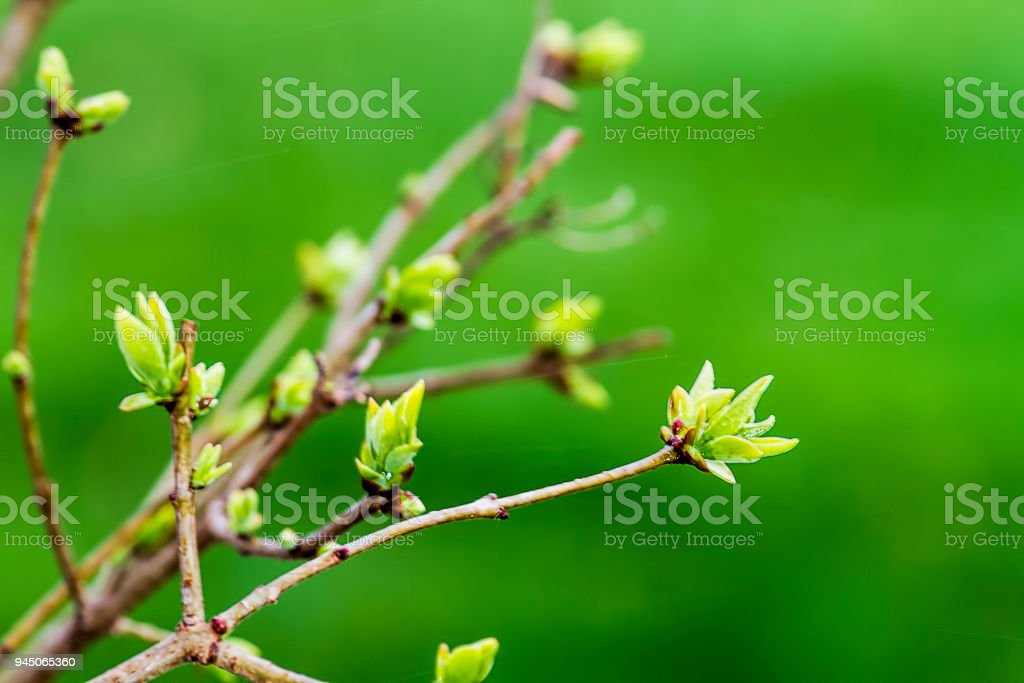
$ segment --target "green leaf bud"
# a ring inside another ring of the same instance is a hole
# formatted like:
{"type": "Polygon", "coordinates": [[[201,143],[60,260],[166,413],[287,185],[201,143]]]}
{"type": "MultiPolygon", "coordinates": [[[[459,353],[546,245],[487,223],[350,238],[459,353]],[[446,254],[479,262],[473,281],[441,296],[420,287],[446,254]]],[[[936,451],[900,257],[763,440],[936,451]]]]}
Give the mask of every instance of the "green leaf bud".
{"type": "Polygon", "coordinates": [[[193,466],[192,485],[195,489],[201,489],[207,487],[232,468],[232,462],[220,464],[222,448],[221,444],[205,444],[197,455],[193,466]]]}
{"type": "Polygon", "coordinates": [[[598,82],[608,77],[613,77],[623,73],[639,59],[643,48],[642,37],[637,31],[626,29],[616,20],[608,19],[581,33],[578,39],[578,53],[577,67],[580,77],[586,81],[598,82]]]}
{"type": "Polygon", "coordinates": [[[451,651],[445,643],[440,646],[437,654],[435,683],[480,683],[486,679],[491,672],[499,647],[498,641],[494,638],[487,638],[470,644],[458,646],[451,651]]]}
{"type": "Polygon", "coordinates": [[[414,327],[421,329],[431,329],[435,326],[434,313],[435,302],[442,296],[446,284],[460,274],[461,267],[454,257],[448,254],[439,254],[418,260],[401,271],[393,267],[386,272],[385,277],[384,308],[381,317],[386,320],[405,319],[414,327]]]}
{"type": "Polygon", "coordinates": [[[417,425],[425,389],[425,382],[421,380],[401,395],[394,404],[387,400],[379,405],[372,397],[368,400],[364,439],[356,465],[366,489],[370,491],[379,491],[394,485],[400,486],[412,476],[414,458],[423,445],[417,436],[417,425]]]}
{"type": "Polygon", "coordinates": [[[79,125],[84,132],[96,132],[118,120],[128,109],[131,102],[130,98],[121,91],[117,90],[103,93],[82,99],[74,108],[80,119],[79,125]]]}
{"type": "Polygon", "coordinates": [[[312,300],[334,306],[341,291],[365,263],[366,252],[365,248],[356,236],[349,231],[340,231],[329,239],[323,246],[310,241],[300,243],[296,253],[296,257],[303,289],[312,300]]]}
{"type": "Polygon", "coordinates": [[[15,379],[27,378],[30,377],[32,372],[31,363],[26,355],[22,352],[16,349],[12,349],[6,353],[0,362],[0,366],[5,374],[15,379]]]}
{"type": "Polygon", "coordinates": [[[230,528],[237,534],[241,536],[251,536],[259,532],[263,524],[263,517],[259,510],[259,497],[255,489],[249,488],[233,491],[228,497],[226,511],[230,528]]]}
{"type": "Polygon", "coordinates": [[[319,377],[319,370],[314,356],[309,350],[301,350],[290,360],[282,372],[277,375],[273,383],[270,416],[273,423],[280,423],[303,412],[310,405],[319,377]]]}

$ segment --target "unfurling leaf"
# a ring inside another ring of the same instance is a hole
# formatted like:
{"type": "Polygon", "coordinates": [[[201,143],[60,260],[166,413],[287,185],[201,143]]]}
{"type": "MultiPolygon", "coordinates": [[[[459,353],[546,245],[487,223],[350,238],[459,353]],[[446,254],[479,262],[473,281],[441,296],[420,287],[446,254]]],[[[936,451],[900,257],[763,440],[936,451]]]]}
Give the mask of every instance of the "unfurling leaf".
{"type": "Polygon", "coordinates": [[[364,488],[372,492],[377,492],[393,486],[400,486],[412,476],[414,458],[422,446],[422,442],[417,438],[417,425],[425,389],[425,382],[421,380],[395,400],[394,404],[387,400],[379,405],[372,397],[368,400],[364,439],[359,456],[356,460],[356,466],[363,481],[364,488]]]}
{"type": "Polygon", "coordinates": [[[270,413],[271,420],[275,423],[280,423],[303,412],[310,405],[319,377],[319,369],[312,353],[307,350],[303,350],[294,355],[283,371],[275,378],[272,391],[272,401],[270,413]]]}
{"type": "Polygon", "coordinates": [[[667,413],[668,425],[661,428],[661,439],[679,454],[682,462],[687,462],[730,483],[735,483],[735,479],[727,463],[751,463],[768,456],[781,454],[793,449],[800,442],[796,439],[761,437],[775,425],[774,415],[760,422],[755,422],[755,409],[772,380],[771,376],[761,377],[733,399],[734,391],[730,389],[715,389],[714,384],[714,371],[710,362],[706,362],[689,392],[678,386],[670,393],[667,413]]]}
{"type": "Polygon", "coordinates": [[[356,236],[348,231],[340,231],[330,238],[326,244],[322,246],[313,242],[304,242],[299,245],[296,254],[302,285],[309,298],[316,302],[331,305],[335,303],[342,289],[353,277],[365,261],[365,248],[356,236]]]}
{"type": "Polygon", "coordinates": [[[192,486],[197,489],[201,489],[207,487],[232,468],[232,462],[220,464],[222,448],[220,444],[205,444],[196,458],[193,467],[192,486]]]}
{"type": "Polygon", "coordinates": [[[445,643],[439,647],[436,660],[436,672],[435,683],[480,683],[486,679],[492,670],[499,647],[498,641],[494,638],[487,638],[470,644],[458,646],[452,651],[445,643]]]}

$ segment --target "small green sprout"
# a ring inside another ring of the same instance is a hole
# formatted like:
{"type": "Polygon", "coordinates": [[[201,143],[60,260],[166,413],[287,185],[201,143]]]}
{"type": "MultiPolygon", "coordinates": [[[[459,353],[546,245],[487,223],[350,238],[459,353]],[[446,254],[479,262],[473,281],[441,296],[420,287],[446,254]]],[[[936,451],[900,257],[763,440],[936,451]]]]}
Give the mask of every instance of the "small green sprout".
{"type": "Polygon", "coordinates": [[[461,272],[460,264],[450,254],[439,254],[418,260],[401,271],[394,267],[390,268],[385,275],[384,307],[381,319],[407,321],[417,329],[431,329],[435,326],[434,309],[436,299],[442,295],[445,286],[461,272]]]}
{"type": "Polygon", "coordinates": [[[15,349],[12,349],[5,354],[0,362],[0,366],[5,374],[15,379],[26,378],[31,375],[31,363],[26,355],[22,352],[15,349]]]}
{"type": "Polygon", "coordinates": [[[190,409],[195,416],[203,415],[217,405],[217,398],[223,384],[225,370],[223,364],[219,362],[207,368],[205,363],[198,363],[190,370],[188,388],[190,409]]]}
{"type": "Polygon", "coordinates": [[[356,465],[362,479],[364,489],[372,493],[383,491],[392,486],[400,486],[411,478],[414,468],[413,460],[423,444],[417,437],[417,424],[425,389],[425,382],[421,380],[402,394],[394,404],[386,400],[380,405],[372,398],[368,399],[364,439],[356,465]]]}
{"type": "Polygon", "coordinates": [[[426,508],[419,497],[408,491],[404,490],[400,490],[396,499],[392,505],[392,512],[397,518],[405,520],[424,514],[426,512],[426,508]]]}
{"type": "Polygon", "coordinates": [[[126,112],[130,105],[130,98],[121,91],[111,91],[88,97],[76,102],[74,98],[73,81],[66,57],[61,50],[55,47],[48,47],[41,52],[36,84],[46,93],[49,100],[52,122],[56,125],[71,130],[76,133],[94,133],[116,121],[126,112]]]}
{"type": "Polygon", "coordinates": [[[470,644],[458,646],[453,650],[449,650],[448,644],[440,644],[436,660],[436,674],[434,683],[480,683],[486,679],[492,670],[499,647],[499,642],[494,638],[486,638],[470,644]]]}
{"type": "Polygon", "coordinates": [[[226,508],[229,527],[237,534],[241,536],[251,536],[259,532],[263,524],[263,517],[259,510],[259,497],[255,489],[249,488],[233,491],[228,498],[226,508]]]}
{"type": "Polygon", "coordinates": [[[727,463],[752,463],[764,457],[781,454],[790,451],[799,443],[798,439],[761,436],[771,429],[775,422],[774,415],[756,423],[754,413],[760,399],[773,379],[770,375],[758,379],[734,398],[735,390],[714,387],[714,371],[710,362],[706,362],[689,392],[678,386],[672,391],[668,403],[668,425],[661,429],[661,438],[700,470],[711,473],[729,483],[735,483],[735,479],[727,463]]]}
{"type": "Polygon", "coordinates": [[[271,421],[278,424],[303,412],[310,405],[319,377],[319,369],[313,354],[307,350],[301,350],[290,360],[282,372],[276,376],[273,384],[270,414],[271,421]]]}
{"type": "Polygon", "coordinates": [[[353,277],[365,261],[366,250],[358,238],[349,231],[339,231],[322,246],[312,241],[307,241],[300,244],[296,253],[297,261],[303,288],[310,300],[319,304],[334,305],[341,290],[353,277]]]}
{"type": "MultiPolygon", "coordinates": [[[[592,351],[595,345],[593,327],[603,308],[603,302],[599,297],[591,295],[576,303],[563,299],[555,302],[551,308],[543,312],[534,320],[534,328],[540,353],[547,356],[554,356],[570,361],[577,359],[592,351]]],[[[583,406],[599,410],[607,408],[611,398],[607,390],[580,365],[574,362],[569,362],[552,380],[555,385],[583,406]]]]}
{"type": "Polygon", "coordinates": [[[148,298],[140,292],[136,292],[137,317],[121,307],[117,307],[115,325],[118,344],[130,372],[144,387],[144,392],[126,397],[121,403],[121,410],[128,412],[171,401],[179,390],[186,360],[183,348],[177,341],[177,334],[166,306],[157,294],[152,292],[148,298]]]}
{"type": "Polygon", "coordinates": [[[193,467],[192,484],[195,489],[202,489],[210,485],[220,477],[232,468],[233,463],[229,462],[220,465],[222,449],[221,444],[205,444],[196,457],[193,467]]]}
{"type": "Polygon", "coordinates": [[[538,37],[541,46],[547,56],[558,61],[568,63],[575,60],[577,51],[576,38],[572,27],[566,20],[556,19],[548,22],[542,27],[538,37]]]}
{"type": "Polygon", "coordinates": [[[603,310],[603,301],[597,296],[589,295],[577,303],[563,299],[556,301],[551,308],[540,313],[534,322],[534,329],[542,349],[557,352],[567,357],[576,357],[584,355],[594,348],[593,326],[603,310]]]}
{"type": "Polygon", "coordinates": [[[600,83],[603,79],[620,75],[639,59],[643,48],[643,41],[639,32],[624,28],[617,20],[608,19],[581,33],[578,39],[577,69],[581,79],[600,83]]]}

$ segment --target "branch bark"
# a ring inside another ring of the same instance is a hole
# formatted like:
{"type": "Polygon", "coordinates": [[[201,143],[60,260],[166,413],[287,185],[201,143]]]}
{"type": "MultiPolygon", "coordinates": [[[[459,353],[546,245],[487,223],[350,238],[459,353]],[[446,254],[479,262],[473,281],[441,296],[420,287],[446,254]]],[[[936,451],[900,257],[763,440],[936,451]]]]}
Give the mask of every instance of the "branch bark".
{"type": "Polygon", "coordinates": [[[215,617],[228,633],[236,628],[241,621],[262,609],[277,602],[282,594],[303,582],[355,556],[402,536],[427,529],[459,521],[479,519],[507,519],[509,510],[573,494],[632,477],[678,461],[678,455],[670,448],[666,447],[640,460],[590,476],[510,496],[500,498],[492,494],[468,504],[428,513],[399,523],[346,544],[329,553],[313,559],[258,588],[233,606],[215,617]]]}
{"type": "Polygon", "coordinates": [[[181,332],[186,358],[183,384],[171,412],[171,419],[175,488],[172,500],[175,511],[179,562],[181,577],[182,628],[187,629],[196,628],[205,621],[201,574],[199,563],[199,549],[196,514],[196,492],[192,484],[192,417],[190,413],[188,382],[192,367],[195,338],[195,324],[186,320],[181,323],[181,332]]]}

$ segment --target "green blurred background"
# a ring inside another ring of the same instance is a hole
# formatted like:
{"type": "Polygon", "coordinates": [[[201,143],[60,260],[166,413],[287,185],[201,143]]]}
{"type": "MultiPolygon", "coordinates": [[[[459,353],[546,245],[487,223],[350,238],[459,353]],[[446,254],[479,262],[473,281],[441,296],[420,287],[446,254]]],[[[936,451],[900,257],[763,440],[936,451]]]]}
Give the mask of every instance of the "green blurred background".
{"type": "MultiPolygon", "coordinates": [[[[714,360],[721,385],[739,387],[770,371],[778,378],[761,405],[779,417],[777,433],[803,439],[793,454],[735,471],[763,525],[605,526],[601,490],[517,512],[507,524],[456,525],[416,537],[415,546],[376,552],[304,585],[238,631],[280,664],[332,681],[427,681],[438,642],[461,643],[494,634],[503,645],[491,680],[851,680],[867,679],[1018,680],[1024,651],[1020,550],[944,547],[943,484],[971,482],[1024,494],[1019,455],[1021,296],[1021,148],[1007,142],[944,142],[943,78],[972,75],[1021,89],[1019,30],[1024,14],[1018,3],[762,2],[559,0],[556,10],[580,29],[610,15],[643,32],[647,50],[632,75],[673,88],[708,90],[742,77],[763,117],[756,141],[733,143],[605,142],[600,89],[584,91],[576,116],[541,111],[531,125],[531,152],[567,122],[583,127],[588,139],[529,206],[553,194],[576,206],[597,202],[623,183],[635,188],[640,206],[662,206],[668,220],[657,234],[624,250],[588,255],[563,251],[542,238],[516,244],[476,278],[501,291],[558,289],[563,277],[604,297],[603,339],[657,324],[675,332],[670,349],[593,369],[615,398],[605,414],[579,408],[541,384],[526,381],[427,400],[422,421],[423,450],[413,489],[434,509],[491,492],[511,493],[621,464],[656,449],[667,393],[677,383],[689,385],[705,357],[714,360]],[[775,322],[773,281],[801,277],[871,294],[914,280],[934,321],[863,322],[865,328],[926,330],[926,342],[906,344],[776,344],[774,328],[857,328],[855,321],[775,322]],[[762,533],[750,548],[606,548],[604,534],[637,532],[762,533]]],[[[426,167],[457,135],[490,113],[514,85],[532,20],[529,3],[320,1],[289,5],[237,1],[151,3],[75,0],[60,10],[42,40],[64,48],[83,93],[121,87],[134,98],[129,116],[101,136],[71,145],[59,179],[40,250],[33,329],[41,417],[52,473],[76,502],[75,553],[81,556],[130,512],[167,460],[167,427],[159,411],[120,415],[116,402],[135,389],[115,348],[93,340],[93,280],[122,277],[160,291],[250,290],[242,305],[251,321],[210,321],[205,329],[242,331],[248,341],[201,348],[200,358],[225,361],[229,374],[296,292],[292,249],[303,238],[323,239],[344,225],[367,237],[394,200],[401,177],[426,167]],[[422,117],[413,142],[273,142],[262,140],[261,80],[269,75],[362,91],[401,77],[422,117]]],[[[360,440],[360,409],[325,419],[271,477],[335,495],[359,490],[351,460],[360,440]]],[[[43,154],[42,143],[3,141],[0,192],[0,320],[10,320],[23,221],[43,154]]],[[[0,625],[12,623],[57,577],[49,551],[0,545],[0,625]]],[[[216,548],[203,557],[210,609],[225,608],[283,567],[216,548]]],[[[488,159],[467,172],[409,239],[399,260],[411,257],[485,198],[494,174],[488,159]]],[[[386,373],[521,352],[498,344],[440,344],[421,333],[379,364],[386,373]]],[[[8,391],[0,392],[0,493],[20,499],[30,494],[8,391]]],[[[690,469],[667,469],[638,480],[666,495],[727,495],[726,484],[690,469]]],[[[141,647],[118,639],[89,651],[86,674],[94,675],[141,647]]],[[[177,612],[172,585],[137,610],[138,617],[169,627],[177,612]]],[[[316,346],[323,337],[322,318],[301,341],[316,346]]],[[[40,533],[17,521],[2,532],[40,533]]],[[[17,87],[30,88],[34,56],[17,87]]],[[[618,126],[663,123],[647,116],[618,126]]],[[[206,676],[185,669],[169,680],[206,676]]],[[[739,126],[701,119],[694,126],[739,126]]],[[[961,531],[1005,530],[989,524],[961,531]]]]}

